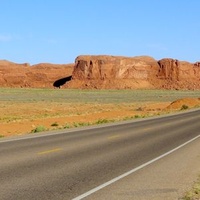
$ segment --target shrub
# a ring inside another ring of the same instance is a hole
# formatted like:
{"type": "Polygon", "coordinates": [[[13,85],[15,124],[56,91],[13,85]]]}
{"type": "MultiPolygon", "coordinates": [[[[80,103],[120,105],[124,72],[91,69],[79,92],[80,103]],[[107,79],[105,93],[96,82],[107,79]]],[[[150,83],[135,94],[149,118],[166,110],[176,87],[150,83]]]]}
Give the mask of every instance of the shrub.
{"type": "Polygon", "coordinates": [[[32,133],[35,133],[45,131],[47,129],[43,126],[41,125],[39,126],[38,126],[34,129],[30,132],[32,133]]]}
{"type": "Polygon", "coordinates": [[[71,128],[71,125],[69,124],[67,124],[62,128],[66,129],[71,128]]]}
{"type": "Polygon", "coordinates": [[[108,123],[110,121],[107,119],[100,119],[98,120],[97,120],[95,124],[99,124],[108,123]]]}
{"type": "Polygon", "coordinates": [[[55,121],[52,125],[51,123],[51,126],[55,126],[53,127],[58,126],[60,125],[56,122],[55,121]]]}
{"type": "Polygon", "coordinates": [[[142,118],[140,117],[142,116],[138,115],[133,116],[136,118],[142,118]]]}
{"type": "Polygon", "coordinates": [[[185,110],[189,108],[188,106],[184,104],[183,106],[182,104],[181,110],[185,110]]]}
{"type": "Polygon", "coordinates": [[[73,124],[74,127],[79,127],[81,125],[79,123],[75,122],[73,124]]]}

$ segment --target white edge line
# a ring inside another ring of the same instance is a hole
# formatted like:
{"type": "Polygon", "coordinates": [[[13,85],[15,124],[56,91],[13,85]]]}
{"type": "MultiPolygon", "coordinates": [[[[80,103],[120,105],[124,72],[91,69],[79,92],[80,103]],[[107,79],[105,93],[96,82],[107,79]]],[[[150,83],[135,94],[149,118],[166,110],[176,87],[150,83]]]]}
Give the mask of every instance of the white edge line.
{"type": "Polygon", "coordinates": [[[81,195],[72,199],[73,200],[80,200],[100,190],[110,185],[131,174],[151,164],[172,153],[183,147],[197,139],[200,138],[200,135],[197,136],[190,140],[175,148],[165,153],[160,156],[153,159],[135,168],[117,177],[103,184],[96,187],[81,195]]]}

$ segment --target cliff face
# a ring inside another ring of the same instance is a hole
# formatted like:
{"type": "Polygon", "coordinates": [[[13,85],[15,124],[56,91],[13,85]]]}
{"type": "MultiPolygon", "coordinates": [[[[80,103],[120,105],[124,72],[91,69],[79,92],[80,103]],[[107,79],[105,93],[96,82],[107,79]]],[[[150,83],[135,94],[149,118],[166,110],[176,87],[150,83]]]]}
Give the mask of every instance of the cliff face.
{"type": "Polygon", "coordinates": [[[73,81],[69,84],[73,87],[75,82],[79,87],[100,88],[116,88],[120,89],[125,88],[153,88],[157,73],[159,69],[159,65],[158,65],[157,61],[150,57],[145,56],[141,57],[136,57],[128,58],[130,57],[110,56],[78,56],[75,61],[75,65],[72,77],[73,77],[73,81]]]}
{"type": "Polygon", "coordinates": [[[200,77],[199,71],[200,63],[196,63],[194,64],[187,62],[180,61],[171,59],[163,59],[157,62],[160,66],[160,69],[158,74],[159,78],[169,79],[177,81],[181,80],[194,79],[199,79],[200,77]]]}
{"type": "Polygon", "coordinates": [[[142,88],[149,89],[153,88],[160,89],[188,89],[192,90],[196,89],[200,89],[200,62],[192,63],[181,61],[175,59],[165,58],[158,61],[151,57],[145,56],[132,57],[112,56],[91,56],[78,56],[76,59],[74,64],[65,64],[61,65],[44,63],[31,66],[26,63],[22,64],[18,64],[7,61],[0,60],[0,87],[45,87],[49,88],[62,86],[66,88],[86,88],[109,89],[138,89],[142,88]]]}
{"type": "Polygon", "coordinates": [[[183,89],[200,89],[200,61],[194,64],[184,61],[180,61],[173,59],[166,58],[158,61],[150,57],[144,56],[136,57],[102,56],[78,56],[75,61],[75,66],[73,72],[73,81],[69,82],[69,87],[90,88],[117,88],[119,89],[128,88],[132,89],[137,88],[146,88],[183,89]]]}
{"type": "Polygon", "coordinates": [[[1,60],[0,63],[0,86],[5,87],[30,87],[41,88],[46,87],[48,88],[53,87],[53,83],[59,79],[63,78],[72,74],[74,64],[62,65],[57,65],[45,63],[35,65],[31,66],[28,63],[20,64],[15,63],[3,60],[1,60]]]}
{"type": "Polygon", "coordinates": [[[198,62],[194,63],[190,63],[185,61],[180,61],[172,59],[163,59],[157,62],[159,63],[160,68],[158,72],[158,79],[162,80],[163,85],[163,88],[170,89],[174,89],[172,88],[179,89],[200,89],[200,63],[198,62]]]}

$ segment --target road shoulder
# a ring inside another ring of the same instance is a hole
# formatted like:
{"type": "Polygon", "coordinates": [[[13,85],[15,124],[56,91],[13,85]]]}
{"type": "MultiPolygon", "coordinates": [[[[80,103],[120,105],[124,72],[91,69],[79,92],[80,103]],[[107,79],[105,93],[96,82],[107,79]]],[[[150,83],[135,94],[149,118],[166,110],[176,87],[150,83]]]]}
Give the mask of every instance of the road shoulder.
{"type": "Polygon", "coordinates": [[[154,199],[155,200],[174,200],[179,199],[183,196],[185,191],[192,187],[192,185],[197,178],[200,173],[200,139],[198,139],[169,155],[148,166],[109,186],[89,196],[84,199],[110,199],[115,200],[120,199],[127,200],[131,199],[144,200],[154,199]]]}

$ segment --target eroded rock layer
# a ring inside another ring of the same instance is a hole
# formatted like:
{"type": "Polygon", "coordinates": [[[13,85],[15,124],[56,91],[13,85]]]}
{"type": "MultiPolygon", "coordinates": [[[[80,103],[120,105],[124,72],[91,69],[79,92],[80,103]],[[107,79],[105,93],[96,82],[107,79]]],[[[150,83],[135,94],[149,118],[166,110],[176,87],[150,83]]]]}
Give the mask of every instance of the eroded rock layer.
{"type": "Polygon", "coordinates": [[[78,56],[75,61],[75,65],[72,76],[74,80],[69,83],[69,87],[88,88],[107,88],[124,89],[131,88],[129,89],[144,88],[153,88],[176,89],[200,89],[200,63],[191,63],[167,58],[157,61],[154,58],[146,56],[134,57],[108,56],[78,56]]]}
{"type": "Polygon", "coordinates": [[[75,64],[65,64],[61,65],[44,63],[31,66],[27,63],[22,64],[18,64],[3,60],[0,60],[0,87],[45,87],[49,88],[56,87],[60,88],[61,86],[67,88],[86,88],[109,89],[139,89],[143,88],[148,89],[190,89],[188,90],[200,89],[200,62],[192,63],[169,58],[165,58],[158,61],[151,57],[147,56],[127,57],[102,55],[98,56],[86,55],[76,57],[75,64]]]}
{"type": "Polygon", "coordinates": [[[52,88],[55,81],[68,76],[71,76],[73,69],[74,64],[69,64],[63,65],[53,64],[43,63],[35,65],[30,66],[28,63],[20,64],[15,63],[3,60],[1,60],[0,63],[0,86],[3,87],[23,87],[44,88],[52,88]]]}

